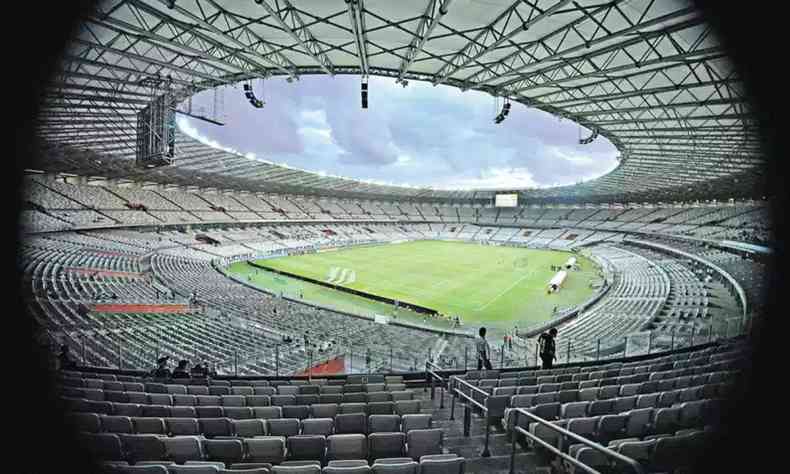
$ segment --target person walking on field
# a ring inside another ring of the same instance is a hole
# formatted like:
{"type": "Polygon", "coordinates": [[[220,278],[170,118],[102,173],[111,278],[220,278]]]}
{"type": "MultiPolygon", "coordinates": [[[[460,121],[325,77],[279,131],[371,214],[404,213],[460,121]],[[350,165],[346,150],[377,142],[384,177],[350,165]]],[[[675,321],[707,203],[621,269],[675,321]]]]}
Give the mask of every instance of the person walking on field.
{"type": "Polygon", "coordinates": [[[477,338],[475,343],[478,361],[477,370],[481,370],[484,368],[487,370],[492,370],[492,366],[490,360],[490,347],[485,338],[487,331],[485,327],[481,327],[479,330],[479,337],[477,338]]]}
{"type": "Polygon", "coordinates": [[[555,340],[557,333],[557,328],[551,328],[548,332],[541,334],[538,340],[540,351],[540,355],[542,362],[542,369],[551,369],[553,365],[553,362],[556,358],[556,345],[555,340]]]}

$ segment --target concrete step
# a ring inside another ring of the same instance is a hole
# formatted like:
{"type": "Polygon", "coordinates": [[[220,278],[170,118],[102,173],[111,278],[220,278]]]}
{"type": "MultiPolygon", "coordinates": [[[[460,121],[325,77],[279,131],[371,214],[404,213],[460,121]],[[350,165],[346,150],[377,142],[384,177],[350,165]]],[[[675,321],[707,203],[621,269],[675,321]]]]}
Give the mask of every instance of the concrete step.
{"type": "MultiPolygon", "coordinates": [[[[509,453],[508,455],[493,455],[487,458],[477,457],[466,457],[466,461],[465,472],[469,474],[476,474],[480,473],[491,474],[509,474],[509,469],[511,461],[511,457],[509,453]]],[[[533,453],[525,453],[517,453],[514,459],[514,472],[519,474],[524,473],[550,473],[547,466],[539,466],[533,453]]]]}

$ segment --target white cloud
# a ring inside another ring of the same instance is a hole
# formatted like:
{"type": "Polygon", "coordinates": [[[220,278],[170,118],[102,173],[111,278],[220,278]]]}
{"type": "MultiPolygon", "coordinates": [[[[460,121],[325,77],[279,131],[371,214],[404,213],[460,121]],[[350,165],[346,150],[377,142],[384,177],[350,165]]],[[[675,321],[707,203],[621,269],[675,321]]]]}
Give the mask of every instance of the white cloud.
{"type": "MultiPolygon", "coordinates": [[[[281,79],[270,79],[266,85],[266,109],[251,109],[242,95],[232,93],[225,96],[228,118],[226,127],[213,127],[201,122],[179,119],[179,125],[185,133],[217,148],[229,150],[228,145],[240,148],[249,157],[266,157],[269,162],[288,163],[290,168],[324,172],[328,176],[345,176],[363,181],[391,185],[409,184],[416,187],[455,188],[519,188],[569,184],[597,177],[616,168],[618,151],[602,136],[591,145],[578,145],[579,127],[570,120],[561,121],[541,111],[515,104],[507,120],[498,126],[491,121],[498,111],[492,96],[475,91],[462,92],[453,87],[411,81],[405,89],[390,78],[370,78],[370,110],[361,110],[359,106],[359,78],[354,76],[305,76],[297,83],[289,84],[281,79]]],[[[211,103],[214,94],[209,92],[201,99],[211,103]]],[[[201,100],[199,95],[193,101],[193,105],[201,100]]]]}
{"type": "Polygon", "coordinates": [[[437,187],[437,189],[511,189],[531,188],[538,187],[538,183],[534,179],[532,173],[526,168],[489,168],[482,171],[480,176],[476,177],[457,177],[448,179],[437,187]]]}

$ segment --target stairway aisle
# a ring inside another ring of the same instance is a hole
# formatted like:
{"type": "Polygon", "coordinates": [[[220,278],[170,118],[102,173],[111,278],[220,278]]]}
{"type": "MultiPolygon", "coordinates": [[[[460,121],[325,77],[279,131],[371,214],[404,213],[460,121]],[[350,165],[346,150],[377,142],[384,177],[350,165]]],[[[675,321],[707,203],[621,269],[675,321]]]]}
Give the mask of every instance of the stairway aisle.
{"type": "MultiPolygon", "coordinates": [[[[485,458],[481,457],[485,441],[485,434],[483,417],[471,410],[470,437],[463,436],[464,406],[456,401],[454,420],[450,420],[451,400],[449,393],[445,394],[444,408],[440,408],[441,391],[437,388],[435,392],[435,400],[430,400],[430,388],[414,390],[416,398],[422,400],[423,413],[432,414],[434,427],[444,430],[444,452],[458,454],[466,459],[466,474],[509,474],[511,444],[499,421],[492,424],[489,439],[490,457],[485,458]]],[[[550,473],[548,465],[540,463],[534,452],[529,452],[520,443],[517,448],[515,473],[550,473]]]]}

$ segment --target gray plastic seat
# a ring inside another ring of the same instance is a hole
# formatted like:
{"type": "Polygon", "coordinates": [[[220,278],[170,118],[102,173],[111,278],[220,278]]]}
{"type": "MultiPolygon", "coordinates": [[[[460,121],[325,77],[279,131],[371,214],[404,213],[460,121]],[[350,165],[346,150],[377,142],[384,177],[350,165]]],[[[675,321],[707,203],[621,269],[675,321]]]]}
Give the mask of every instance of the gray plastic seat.
{"type": "Polygon", "coordinates": [[[275,464],[279,464],[284,460],[286,452],[286,446],[285,437],[281,436],[261,436],[263,437],[248,438],[244,440],[248,457],[247,462],[262,462],[275,464]]]}
{"type": "Polygon", "coordinates": [[[350,382],[343,385],[343,393],[353,393],[364,392],[364,385],[361,383],[352,383],[350,382]]]}
{"type": "Polygon", "coordinates": [[[320,465],[292,466],[278,465],[280,466],[273,466],[272,470],[272,474],[321,474],[322,471],[320,465]]]}
{"type": "Polygon", "coordinates": [[[144,392],[127,391],[126,393],[129,403],[133,403],[143,405],[149,404],[148,398],[148,394],[144,392]]]}
{"type": "Polygon", "coordinates": [[[648,433],[648,429],[653,417],[654,412],[654,408],[643,408],[641,409],[635,409],[628,412],[628,421],[626,425],[626,437],[642,437],[648,433]]]}
{"type": "Polygon", "coordinates": [[[211,386],[209,386],[209,395],[215,396],[230,395],[230,386],[218,386],[213,384],[219,381],[213,381],[211,386]]]}
{"type": "Polygon", "coordinates": [[[655,445],[656,441],[651,440],[649,441],[631,441],[620,443],[617,447],[616,451],[620,454],[635,460],[641,464],[646,464],[650,457],[652,450],[655,445]]]}
{"type": "Polygon", "coordinates": [[[561,408],[561,416],[565,419],[586,417],[587,413],[588,406],[590,402],[586,401],[579,402],[572,402],[563,404],[561,408]]]}
{"type": "Polygon", "coordinates": [[[370,474],[371,471],[369,466],[367,464],[350,467],[340,466],[328,466],[323,469],[323,474],[370,474]]]}
{"type": "Polygon", "coordinates": [[[217,395],[197,395],[196,398],[198,406],[221,406],[221,397],[217,395]]]}
{"type": "Polygon", "coordinates": [[[415,429],[407,432],[407,455],[416,461],[422,456],[430,454],[441,454],[443,446],[443,431],[440,429],[415,429]]]}
{"type": "MultiPolygon", "coordinates": [[[[320,394],[320,386],[318,385],[306,385],[304,386],[300,386],[299,389],[299,394],[302,395],[316,395],[320,394]]],[[[319,381],[315,380],[313,382],[314,384],[319,381]]]]}
{"type": "Polygon", "coordinates": [[[224,407],[239,407],[246,406],[246,397],[242,395],[221,395],[221,405],[224,407]]]}
{"type": "Polygon", "coordinates": [[[122,460],[124,456],[122,441],[119,435],[108,433],[80,433],[77,437],[78,440],[95,459],[100,460],[122,460]]]}
{"type": "Polygon", "coordinates": [[[396,463],[380,462],[385,460],[376,460],[374,464],[370,467],[373,474],[418,474],[419,468],[419,463],[407,458],[409,462],[400,462],[396,463]]]}
{"type": "Polygon", "coordinates": [[[625,435],[627,424],[629,419],[628,415],[621,415],[605,415],[601,416],[597,429],[597,432],[599,440],[602,444],[607,444],[611,439],[616,439],[625,435]]]}
{"type": "Polygon", "coordinates": [[[232,420],[233,430],[236,436],[244,438],[249,438],[257,436],[262,436],[267,434],[265,421],[261,419],[249,419],[247,420],[232,420]]]}
{"type": "Polygon", "coordinates": [[[326,437],[322,435],[295,435],[287,438],[286,442],[287,446],[289,459],[294,460],[318,460],[323,462],[326,448],[326,437]]]}
{"type": "Polygon", "coordinates": [[[679,391],[673,390],[674,391],[662,392],[660,393],[658,399],[658,407],[670,407],[678,401],[679,391]]]}
{"type": "Polygon", "coordinates": [[[367,417],[364,413],[351,413],[349,414],[339,414],[335,416],[335,434],[366,433],[367,417]]]}
{"type": "Polygon", "coordinates": [[[207,438],[211,438],[217,436],[233,436],[233,428],[232,421],[228,418],[200,418],[198,421],[201,433],[207,438]]]}
{"type": "Polygon", "coordinates": [[[673,432],[680,426],[679,419],[681,411],[680,407],[674,407],[670,408],[660,408],[655,412],[653,426],[655,434],[669,433],[673,432]]]}
{"type": "Polygon", "coordinates": [[[201,434],[198,420],[193,418],[167,418],[165,420],[167,431],[170,434],[174,436],[182,436],[197,435],[201,434]]]}
{"type": "Polygon", "coordinates": [[[124,450],[127,454],[127,458],[132,462],[151,460],[162,460],[165,456],[165,448],[161,438],[159,436],[151,434],[121,434],[119,436],[122,442],[124,450]]]}
{"type": "Polygon", "coordinates": [[[162,438],[165,449],[167,458],[179,464],[189,461],[196,461],[203,460],[204,456],[201,440],[198,436],[179,436],[175,437],[162,438]]]}
{"type": "Polygon", "coordinates": [[[272,436],[283,436],[287,437],[299,434],[300,426],[300,420],[295,418],[281,418],[279,419],[270,419],[266,421],[268,434],[272,436]]]}
{"type": "Polygon", "coordinates": [[[141,417],[156,417],[163,418],[170,417],[171,411],[169,406],[155,405],[141,405],[141,417]]]}
{"type": "Polygon", "coordinates": [[[614,403],[614,401],[610,399],[608,400],[598,400],[592,401],[588,407],[588,414],[591,416],[596,416],[608,414],[612,414],[614,403]]]}
{"type": "Polygon", "coordinates": [[[119,416],[123,416],[134,417],[139,416],[142,412],[141,405],[132,403],[115,403],[113,406],[113,411],[114,415],[119,416]]]}
{"type": "Polygon", "coordinates": [[[284,418],[295,418],[300,420],[310,417],[310,407],[307,405],[283,405],[282,408],[282,413],[284,418]]]}
{"type": "Polygon", "coordinates": [[[190,464],[188,465],[172,465],[168,466],[168,472],[171,474],[215,474],[219,473],[221,466],[213,464],[190,464]]]}
{"type": "Polygon", "coordinates": [[[327,460],[344,459],[367,459],[367,440],[364,434],[337,434],[327,437],[327,460]]]}
{"type": "Polygon", "coordinates": [[[339,406],[339,414],[361,413],[367,415],[367,403],[362,402],[360,403],[341,403],[339,406]]]}
{"type": "Polygon", "coordinates": [[[338,404],[314,404],[310,406],[310,412],[312,417],[319,418],[333,418],[338,412],[338,404]]]}
{"type": "Polygon", "coordinates": [[[392,400],[391,393],[386,391],[381,391],[377,392],[370,392],[366,393],[366,400],[368,403],[377,402],[388,402],[392,400]]]}
{"type": "Polygon", "coordinates": [[[67,421],[74,426],[77,430],[90,433],[97,433],[101,431],[101,420],[99,415],[94,413],[69,413],[67,416],[67,421]]]}
{"type": "Polygon", "coordinates": [[[343,393],[342,399],[342,403],[365,403],[367,400],[367,394],[363,392],[357,392],[353,393],[343,393]]]}
{"type": "Polygon", "coordinates": [[[112,433],[121,433],[130,434],[134,432],[134,427],[130,417],[124,416],[101,416],[101,423],[102,431],[112,433]]]}
{"type": "Polygon", "coordinates": [[[533,395],[537,394],[537,387],[536,385],[533,385],[529,386],[519,386],[517,389],[517,395],[533,395]]]}
{"type": "Polygon", "coordinates": [[[116,472],[123,474],[169,474],[168,468],[163,465],[136,465],[132,466],[124,466],[118,467],[116,472]]]}
{"type": "Polygon", "coordinates": [[[639,409],[644,408],[648,408],[657,407],[658,403],[658,394],[648,394],[638,395],[636,404],[635,408],[639,409]]]}
{"type": "Polygon", "coordinates": [[[406,434],[401,432],[378,432],[368,435],[368,451],[369,455],[372,459],[392,457],[399,457],[404,455],[406,439],[406,434]]]}
{"type": "Polygon", "coordinates": [[[270,398],[271,404],[274,406],[278,406],[293,405],[296,403],[296,399],[295,395],[289,394],[287,395],[281,394],[277,395],[272,395],[270,398]]]}
{"type": "Polygon", "coordinates": [[[343,395],[339,393],[335,394],[323,394],[319,395],[319,404],[333,404],[338,405],[343,402],[343,395]]]}
{"type": "Polygon", "coordinates": [[[302,434],[307,435],[319,435],[328,436],[334,433],[334,420],[331,418],[309,418],[301,421],[302,429],[302,434]]]}
{"type": "Polygon", "coordinates": [[[281,407],[275,407],[270,406],[266,407],[253,407],[253,414],[255,418],[263,419],[265,420],[282,418],[282,411],[281,407]]]}
{"type": "Polygon", "coordinates": [[[193,406],[197,405],[197,398],[195,395],[183,394],[173,394],[173,406],[193,406]]]}
{"type": "Polygon", "coordinates": [[[299,394],[299,388],[298,386],[286,385],[282,385],[277,387],[277,394],[280,395],[291,395],[295,396],[295,395],[299,394]]]}
{"type": "Polygon", "coordinates": [[[432,415],[428,414],[406,414],[401,417],[402,431],[406,433],[414,429],[428,429],[432,428],[432,415]]]}
{"type": "Polygon", "coordinates": [[[248,407],[223,407],[223,413],[224,417],[229,418],[233,420],[242,420],[251,419],[254,417],[252,408],[248,407]]]}
{"type": "Polygon", "coordinates": [[[160,418],[136,417],[131,419],[134,426],[134,432],[138,434],[166,434],[167,432],[166,426],[163,419],[160,418]]]}
{"type": "Polygon", "coordinates": [[[614,399],[613,409],[613,413],[623,413],[635,408],[637,399],[637,396],[630,396],[628,397],[619,397],[614,399]]]}
{"type": "Polygon", "coordinates": [[[376,414],[390,414],[394,413],[395,406],[394,402],[388,401],[384,401],[382,402],[369,402],[367,405],[367,411],[369,415],[376,414]]]}
{"type": "Polygon", "coordinates": [[[198,418],[220,418],[224,416],[224,411],[223,407],[215,406],[196,406],[194,408],[198,418]]]}
{"type": "Polygon", "coordinates": [[[190,385],[186,387],[187,391],[187,394],[192,395],[209,395],[209,390],[207,386],[191,385],[190,385]]]}
{"type": "Polygon", "coordinates": [[[427,455],[420,458],[420,474],[463,474],[465,470],[465,459],[456,455],[427,455]]]}
{"type": "MultiPolygon", "coordinates": [[[[600,419],[600,417],[587,417],[583,418],[575,418],[568,421],[567,430],[586,438],[593,439],[600,419]]],[[[560,439],[560,444],[559,448],[567,452],[569,445],[573,445],[576,441],[569,439],[566,440],[560,439]]]]}
{"type": "Polygon", "coordinates": [[[246,405],[250,407],[267,407],[271,405],[271,401],[269,395],[246,395],[246,405]]]}
{"type": "Polygon", "coordinates": [[[403,390],[399,391],[391,391],[390,394],[393,401],[410,400],[414,400],[414,393],[410,391],[403,390]]]}
{"type": "Polygon", "coordinates": [[[320,403],[320,396],[316,394],[300,394],[295,397],[296,401],[296,405],[310,405],[320,403]]]}
{"type": "Polygon", "coordinates": [[[159,405],[168,406],[173,405],[173,396],[169,394],[163,394],[149,393],[148,397],[149,399],[149,404],[154,405],[159,405]]]}
{"type": "Polygon", "coordinates": [[[401,416],[409,414],[419,414],[421,410],[421,400],[400,400],[395,402],[395,412],[401,416]]]}
{"type": "Polygon", "coordinates": [[[368,432],[372,433],[377,432],[391,432],[400,430],[401,416],[392,414],[394,415],[370,415],[368,418],[368,432]]]}

